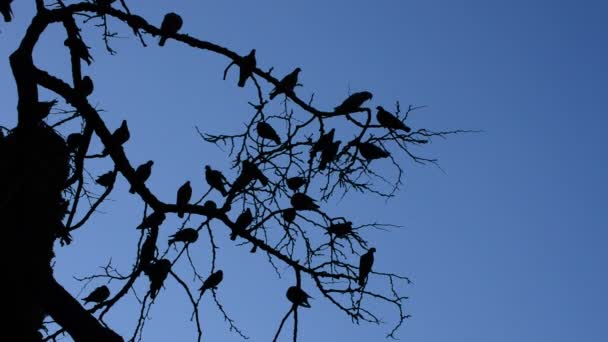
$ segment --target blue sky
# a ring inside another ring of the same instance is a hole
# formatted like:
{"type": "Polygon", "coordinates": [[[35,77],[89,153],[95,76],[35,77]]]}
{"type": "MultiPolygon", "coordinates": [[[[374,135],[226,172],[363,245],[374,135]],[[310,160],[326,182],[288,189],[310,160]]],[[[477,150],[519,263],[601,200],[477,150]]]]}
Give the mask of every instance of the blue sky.
{"type": "MultiPolygon", "coordinates": [[[[223,45],[243,54],[256,47],[259,65],[266,69],[274,65],[277,75],[301,66],[302,95],[314,92],[318,107],[331,108],[351,90],[371,90],[375,103],[429,105],[412,118],[411,125],[433,129],[481,129],[484,133],[455,136],[426,146],[420,153],[439,158],[441,168],[416,165],[404,159],[408,179],[403,189],[392,201],[353,195],[336,204],[336,209],[361,222],[380,220],[404,226],[393,231],[368,234],[377,249],[376,269],[406,274],[415,282],[404,289],[412,318],[400,329],[399,338],[411,341],[605,341],[608,300],[606,205],[608,158],[603,141],[608,103],[608,24],[605,19],[608,7],[605,1],[474,1],[425,0],[395,1],[240,1],[205,2],[175,1],[142,5],[133,1],[132,10],[158,23],[166,12],[174,11],[184,16],[184,32],[223,45]]],[[[194,125],[211,132],[238,131],[250,113],[246,102],[254,97],[253,89],[237,89],[234,73],[227,83],[221,80],[226,60],[208,53],[190,50],[170,40],[162,50],[151,39],[149,48],[142,48],[125,27],[114,25],[127,38],[114,41],[118,56],[104,54],[97,30],[84,31],[96,62],[85,71],[94,77],[96,89],[90,100],[108,112],[104,116],[111,128],[127,118],[133,134],[125,149],[135,165],[152,158],[156,161],[154,174],[148,183],[164,200],[172,200],[179,184],[192,179],[195,196],[207,191],[201,173],[206,162],[224,168],[228,160],[223,152],[199,140],[194,125]]],[[[270,339],[287,307],[283,292],[293,281],[290,271],[280,280],[261,254],[252,255],[224,238],[219,261],[227,274],[219,293],[228,311],[254,341],[270,339]]],[[[133,256],[132,249],[137,237],[133,228],[140,219],[141,202],[126,193],[125,182],[120,179],[117,190],[88,227],[76,233],[74,245],[57,249],[56,276],[76,295],[81,285],[71,277],[87,275],[112,257],[126,271],[133,256]]],[[[313,291],[313,309],[301,313],[301,341],[381,341],[389,326],[354,325],[313,291]]],[[[185,298],[173,281],[160,296],[144,335],[144,341],[187,341],[195,335],[185,298]]],[[[67,56],[59,26],[38,46],[36,64],[65,76],[67,56]]],[[[15,24],[0,24],[0,56],[7,56],[14,49],[30,17],[33,3],[19,2],[14,5],[15,24]]],[[[8,127],[15,123],[16,92],[6,57],[0,64],[0,123],[8,127]]],[[[239,341],[238,337],[230,333],[211,301],[203,301],[201,312],[207,341],[239,341]]],[[[133,299],[120,305],[108,321],[123,335],[130,336],[133,299]]],[[[208,243],[201,241],[199,250],[202,268],[207,269],[208,243]]],[[[93,175],[109,169],[107,161],[89,165],[93,175]]],[[[178,221],[168,221],[163,234],[173,233],[178,221]]]]}

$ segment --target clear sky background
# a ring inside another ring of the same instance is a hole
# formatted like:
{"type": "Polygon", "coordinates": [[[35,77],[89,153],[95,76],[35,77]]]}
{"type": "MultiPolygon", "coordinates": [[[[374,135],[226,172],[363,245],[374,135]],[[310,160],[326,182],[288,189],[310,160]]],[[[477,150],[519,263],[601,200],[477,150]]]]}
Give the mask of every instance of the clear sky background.
{"type": "MultiPolygon", "coordinates": [[[[377,249],[375,269],[405,274],[415,282],[402,290],[411,298],[406,308],[412,315],[397,335],[405,341],[505,341],[599,342],[608,340],[607,201],[608,155],[604,136],[608,122],[608,3],[604,1],[493,0],[323,1],[178,1],[131,2],[132,10],[159,24],[165,12],[175,11],[184,17],[183,32],[226,46],[243,54],[256,47],[259,66],[283,75],[297,66],[302,67],[300,94],[315,93],[318,108],[333,108],[350,90],[371,90],[376,104],[430,105],[412,118],[411,125],[433,129],[480,129],[484,132],[435,141],[420,152],[440,159],[440,168],[405,162],[407,181],[399,195],[391,201],[354,195],[337,204],[335,209],[361,223],[378,220],[404,226],[393,231],[368,234],[377,249]]],[[[193,51],[171,41],[161,50],[152,39],[149,48],[142,48],[125,27],[114,25],[125,38],[116,40],[117,57],[104,53],[98,30],[84,31],[96,62],[85,71],[95,79],[96,89],[90,100],[104,110],[109,127],[116,127],[126,117],[133,137],[124,148],[134,164],[155,159],[154,173],[148,184],[166,200],[173,200],[176,188],[189,178],[197,196],[208,189],[202,177],[204,163],[224,168],[228,160],[223,152],[201,141],[193,126],[212,132],[237,132],[251,112],[246,102],[254,97],[253,89],[238,89],[234,72],[226,83],[220,79],[227,60],[204,52],[193,51]]],[[[261,253],[250,255],[247,247],[236,247],[222,234],[219,264],[227,274],[218,294],[240,327],[255,341],[269,341],[288,306],[283,291],[294,282],[290,271],[279,280],[261,253]]],[[[117,190],[88,227],[74,234],[75,244],[57,250],[56,276],[75,295],[82,286],[71,277],[88,275],[111,258],[126,272],[133,258],[134,227],[140,219],[141,201],[128,194],[121,178],[117,190]]],[[[301,310],[301,341],[381,341],[390,326],[353,325],[314,290],[312,310],[301,310]]],[[[189,341],[195,337],[186,298],[171,280],[150,313],[154,320],[147,325],[143,341],[189,341]]],[[[0,123],[11,127],[15,122],[16,92],[6,56],[13,51],[32,15],[34,1],[15,1],[13,25],[0,24],[0,123]]],[[[35,63],[65,77],[67,56],[60,25],[39,45],[35,63]]],[[[240,341],[228,328],[208,297],[200,308],[207,341],[240,341]]],[[[125,336],[130,336],[135,311],[132,299],[117,307],[108,322],[125,336]]],[[[198,251],[203,269],[207,271],[208,243],[202,239],[198,251]]],[[[94,175],[110,168],[108,161],[88,166],[94,175]]],[[[162,234],[173,233],[177,222],[168,220],[162,234]]]]}

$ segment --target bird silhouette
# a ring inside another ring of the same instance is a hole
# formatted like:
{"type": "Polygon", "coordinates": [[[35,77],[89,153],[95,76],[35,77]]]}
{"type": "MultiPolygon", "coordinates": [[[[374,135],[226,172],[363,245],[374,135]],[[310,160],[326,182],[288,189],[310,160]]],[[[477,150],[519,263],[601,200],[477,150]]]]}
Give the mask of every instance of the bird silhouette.
{"type": "Polygon", "coordinates": [[[389,152],[369,142],[358,143],[359,151],[364,158],[369,161],[376,159],[386,158],[390,156],[389,152]]]}
{"type": "Polygon", "coordinates": [[[377,111],[376,118],[380,125],[388,129],[397,130],[402,130],[406,132],[406,133],[411,131],[411,128],[406,125],[393,114],[387,111],[381,106],[377,106],[377,111]]]}
{"type": "Polygon", "coordinates": [[[1,13],[3,17],[5,22],[11,22],[13,15],[12,11],[11,4],[13,0],[0,0],[0,13],[1,13]]]}
{"type": "Polygon", "coordinates": [[[311,307],[309,303],[308,299],[313,297],[310,296],[300,288],[296,286],[292,286],[287,289],[286,295],[287,299],[295,306],[299,306],[309,308],[311,307]]]}
{"type": "MultiPolygon", "coordinates": [[[[114,143],[118,146],[122,146],[125,143],[130,139],[130,132],[126,120],[123,120],[121,124],[112,134],[112,139],[114,143]]],[[[102,153],[102,154],[106,155],[110,152],[105,147],[102,153]]]]}
{"type": "Polygon", "coordinates": [[[201,293],[201,297],[207,289],[216,289],[223,279],[223,272],[222,270],[218,270],[210,275],[203,283],[202,287],[199,289],[201,293]]]}
{"type": "Polygon", "coordinates": [[[151,264],[144,270],[145,274],[149,277],[150,283],[150,295],[152,299],[155,299],[163,285],[166,278],[171,269],[171,262],[167,259],[162,259],[151,264]]]}
{"type": "Polygon", "coordinates": [[[230,239],[234,241],[237,237],[237,235],[244,231],[253,221],[253,216],[251,211],[249,207],[245,211],[238,216],[235,222],[235,230],[234,228],[231,234],[230,239]]]}
{"type": "Polygon", "coordinates": [[[305,194],[301,193],[294,193],[291,198],[291,203],[292,207],[296,210],[315,210],[319,208],[319,207],[312,198],[311,198],[305,194]]]}
{"type": "Polygon", "coordinates": [[[73,133],[67,136],[66,142],[68,149],[71,152],[76,152],[82,144],[83,142],[83,135],[80,133],[73,133]]]}
{"type": "Polygon", "coordinates": [[[140,269],[147,269],[150,264],[155,257],[156,249],[155,240],[151,234],[148,235],[141,248],[140,255],[140,269]]]}
{"type": "Polygon", "coordinates": [[[205,168],[205,177],[208,184],[210,186],[214,189],[218,190],[223,196],[227,196],[227,192],[225,188],[225,182],[227,183],[226,179],[220,171],[214,170],[208,165],[205,168]]]}
{"type": "Polygon", "coordinates": [[[316,141],[312,147],[310,153],[312,157],[316,156],[317,153],[322,151],[331,145],[333,142],[334,137],[335,133],[335,129],[333,127],[330,131],[320,136],[319,140],[316,141]]]}
{"type": "Polygon", "coordinates": [[[138,183],[145,183],[150,176],[151,175],[152,167],[154,163],[152,160],[149,161],[137,167],[135,171],[135,177],[134,184],[131,186],[130,193],[134,194],[136,192],[135,187],[138,183]]]}
{"type": "Polygon", "coordinates": [[[360,286],[364,286],[367,281],[368,276],[372,269],[374,261],[374,254],[376,250],[375,248],[370,248],[365,254],[361,255],[360,259],[359,268],[358,282],[360,286]]]}
{"type": "Polygon", "coordinates": [[[213,212],[217,210],[217,205],[214,201],[208,200],[203,204],[203,208],[207,211],[213,212]]]}
{"type": "Polygon", "coordinates": [[[179,219],[184,217],[184,212],[185,208],[190,200],[192,195],[192,189],[190,183],[190,181],[188,181],[185,183],[178,189],[176,203],[178,211],[178,215],[179,219]]]}
{"type": "Polygon", "coordinates": [[[240,69],[239,76],[238,87],[244,87],[248,78],[252,76],[252,72],[256,67],[257,62],[256,61],[256,55],[255,57],[256,50],[252,49],[250,53],[246,56],[242,57],[240,63],[240,69]]]}
{"type": "Polygon", "coordinates": [[[168,242],[169,246],[176,242],[193,243],[197,241],[199,235],[196,229],[190,228],[185,228],[181,230],[170,236],[170,238],[168,242]]]}
{"type": "Polygon", "coordinates": [[[271,100],[275,98],[278,95],[283,93],[288,94],[292,93],[294,89],[298,83],[298,75],[301,70],[299,67],[295,69],[281,80],[280,80],[275,89],[271,92],[269,96],[271,100]]]}
{"type": "Polygon", "coordinates": [[[46,118],[50,113],[52,109],[57,102],[57,100],[53,100],[51,101],[45,101],[37,102],[37,103],[34,108],[34,115],[38,120],[42,120],[46,118]]]}
{"type": "Polygon", "coordinates": [[[100,303],[106,300],[110,295],[110,291],[108,287],[104,285],[98,287],[94,290],[87,296],[82,300],[86,303],[92,302],[96,303],[100,303]]]}
{"type": "Polygon", "coordinates": [[[332,143],[326,148],[321,152],[321,158],[319,168],[321,170],[325,170],[328,164],[334,161],[337,155],[339,147],[341,143],[341,141],[336,141],[332,143]]]}
{"type": "Polygon", "coordinates": [[[82,79],[78,88],[80,95],[84,97],[87,97],[92,94],[92,93],[94,89],[94,85],[92,79],[88,76],[84,76],[82,79]]]}
{"type": "Polygon", "coordinates": [[[161,37],[159,41],[159,46],[164,46],[169,36],[177,34],[181,28],[183,24],[183,19],[177,14],[172,12],[165,15],[160,28],[161,33],[161,37]]]}
{"type": "Polygon", "coordinates": [[[109,187],[113,184],[114,184],[116,177],[116,172],[112,171],[108,171],[110,172],[105,173],[96,178],[96,183],[104,187],[109,187]]]}
{"type": "Polygon", "coordinates": [[[254,163],[247,160],[246,160],[242,162],[243,168],[243,173],[252,179],[256,179],[260,181],[264,187],[265,186],[268,185],[269,180],[258,167],[254,163]]]}
{"type": "Polygon", "coordinates": [[[352,222],[346,221],[348,222],[334,223],[330,224],[330,225],[327,229],[327,233],[332,234],[338,238],[343,238],[347,236],[352,233],[352,222]]]}
{"type": "Polygon", "coordinates": [[[291,190],[296,191],[301,187],[307,183],[307,181],[305,177],[297,176],[289,178],[286,181],[287,187],[291,190]]]}
{"type": "Polygon", "coordinates": [[[288,208],[282,211],[282,218],[288,223],[290,223],[294,221],[296,217],[297,211],[296,213],[296,209],[292,208],[288,208]]]}
{"type": "Polygon", "coordinates": [[[145,229],[153,227],[158,227],[163,223],[166,218],[166,216],[164,212],[160,211],[154,211],[153,213],[143,219],[142,223],[138,226],[135,228],[140,229],[145,229]]]}
{"type": "Polygon", "coordinates": [[[84,61],[89,65],[92,63],[93,59],[90,54],[89,49],[86,45],[80,38],[74,37],[70,37],[64,41],[64,45],[70,49],[78,58],[84,61]]]}
{"type": "Polygon", "coordinates": [[[346,99],[338,106],[334,110],[335,113],[346,114],[354,112],[360,110],[363,103],[369,100],[373,97],[372,93],[366,91],[358,92],[351,95],[346,99]]]}
{"type": "Polygon", "coordinates": [[[256,127],[258,135],[262,138],[274,141],[277,145],[281,143],[281,139],[280,138],[272,126],[265,122],[261,121],[257,123],[256,127]]]}

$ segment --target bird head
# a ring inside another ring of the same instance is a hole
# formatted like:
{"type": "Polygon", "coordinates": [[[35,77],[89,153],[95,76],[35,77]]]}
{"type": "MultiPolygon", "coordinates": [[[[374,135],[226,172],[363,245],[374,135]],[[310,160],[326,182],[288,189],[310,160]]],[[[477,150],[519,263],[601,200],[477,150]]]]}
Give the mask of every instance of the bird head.
{"type": "Polygon", "coordinates": [[[154,161],[150,160],[146,163],[146,164],[150,166],[152,166],[154,163],[154,161]]]}
{"type": "Polygon", "coordinates": [[[300,72],[301,70],[300,66],[299,68],[298,66],[294,71],[296,74],[300,72]]]}
{"type": "Polygon", "coordinates": [[[381,106],[377,106],[376,108],[379,112],[380,111],[385,109],[381,106]]]}
{"type": "Polygon", "coordinates": [[[206,165],[205,168],[206,171],[210,171],[211,169],[209,165],[206,165]]]}
{"type": "Polygon", "coordinates": [[[371,253],[375,253],[376,251],[377,250],[373,247],[369,249],[368,252],[371,253]]]}

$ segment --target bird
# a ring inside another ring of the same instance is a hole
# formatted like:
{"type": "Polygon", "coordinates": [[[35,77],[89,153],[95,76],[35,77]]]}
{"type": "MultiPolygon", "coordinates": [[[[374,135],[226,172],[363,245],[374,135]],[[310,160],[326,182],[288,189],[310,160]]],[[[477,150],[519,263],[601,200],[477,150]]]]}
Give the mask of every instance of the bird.
{"type": "Polygon", "coordinates": [[[207,200],[203,205],[203,207],[206,211],[213,212],[217,210],[217,205],[214,201],[210,200],[207,200]]]}
{"type": "Polygon", "coordinates": [[[181,230],[170,236],[170,238],[168,242],[169,246],[176,242],[193,243],[197,241],[199,235],[196,229],[190,228],[185,228],[181,230]]]}
{"type": "Polygon", "coordinates": [[[192,189],[190,183],[190,181],[188,181],[185,183],[178,189],[176,203],[178,211],[178,217],[183,219],[184,215],[184,210],[191,198],[192,194],[192,189]]]}
{"type": "Polygon", "coordinates": [[[163,223],[166,218],[166,216],[164,212],[158,211],[156,211],[151,214],[143,219],[142,223],[138,226],[135,228],[140,229],[144,229],[154,227],[158,227],[163,223]]]}
{"type": "Polygon", "coordinates": [[[249,207],[245,211],[238,216],[234,224],[235,228],[232,232],[230,238],[232,241],[236,240],[237,236],[239,233],[244,231],[253,221],[253,216],[251,211],[249,207]]]}
{"type": "Polygon", "coordinates": [[[218,270],[210,275],[203,283],[202,287],[199,289],[201,293],[201,297],[207,289],[216,289],[223,279],[223,272],[222,270],[218,270]]]}
{"type": "Polygon", "coordinates": [[[80,38],[74,37],[70,37],[64,41],[64,45],[69,48],[73,54],[84,61],[89,65],[92,63],[93,59],[90,54],[89,49],[86,45],[80,38]]]}
{"type": "Polygon", "coordinates": [[[83,97],[87,97],[92,94],[92,93],[94,89],[94,85],[92,79],[88,76],[84,76],[81,81],[79,86],[78,89],[80,93],[83,97]]]}
{"type": "Polygon", "coordinates": [[[280,138],[274,129],[271,125],[263,121],[259,121],[256,126],[257,131],[258,135],[262,138],[271,140],[277,144],[278,146],[281,142],[280,138]]]}
{"type": "Polygon", "coordinates": [[[381,106],[376,106],[377,111],[376,118],[380,125],[387,129],[398,130],[402,130],[406,132],[406,133],[411,131],[411,128],[406,125],[394,115],[386,110],[381,106]]]}
{"type": "Polygon", "coordinates": [[[288,223],[290,223],[294,221],[296,217],[296,210],[293,208],[288,208],[282,211],[282,218],[288,223]]]}
{"type": "Polygon", "coordinates": [[[240,69],[239,76],[238,87],[244,87],[248,78],[251,77],[253,71],[256,67],[257,62],[256,61],[256,55],[255,57],[256,50],[252,49],[250,53],[246,56],[242,57],[240,63],[240,69]]]}
{"type": "Polygon", "coordinates": [[[295,306],[300,306],[304,307],[309,308],[311,307],[308,301],[308,299],[313,297],[310,296],[300,288],[296,286],[292,286],[287,289],[286,295],[287,299],[295,306]]]}
{"type": "Polygon", "coordinates": [[[66,140],[67,147],[69,151],[73,152],[77,151],[80,146],[82,145],[83,141],[83,135],[80,133],[71,133],[73,134],[69,134],[66,140]]]}
{"type": "Polygon", "coordinates": [[[360,259],[359,268],[358,283],[360,286],[364,286],[367,280],[369,273],[371,272],[374,261],[374,254],[376,249],[372,247],[365,254],[361,255],[360,259]]]}
{"type": "Polygon", "coordinates": [[[337,155],[339,147],[341,143],[341,141],[336,141],[332,143],[326,148],[321,152],[321,158],[319,166],[320,171],[321,170],[325,170],[328,164],[334,161],[337,155]]]}
{"type": "Polygon", "coordinates": [[[330,224],[330,225],[327,229],[327,234],[332,234],[339,238],[341,238],[345,237],[351,233],[352,233],[352,222],[346,221],[348,222],[334,223],[330,224]]]}
{"type": "Polygon", "coordinates": [[[243,173],[248,177],[259,180],[262,184],[264,186],[268,185],[269,180],[263,173],[253,162],[246,160],[242,162],[243,169],[243,173]]]}
{"type": "Polygon", "coordinates": [[[314,201],[314,200],[305,194],[301,193],[297,193],[293,194],[290,201],[292,206],[295,210],[315,210],[319,208],[319,207],[314,201]]]}
{"type": "Polygon", "coordinates": [[[335,133],[335,129],[333,127],[328,133],[322,134],[317,142],[314,143],[311,149],[310,153],[312,157],[316,156],[317,153],[322,151],[328,147],[330,146],[330,145],[333,141],[335,133]]]}
{"type": "Polygon", "coordinates": [[[110,295],[110,291],[108,287],[104,285],[98,287],[94,290],[87,296],[82,300],[86,303],[92,302],[96,303],[100,303],[106,300],[110,295]]]}
{"type": "Polygon", "coordinates": [[[155,257],[156,249],[155,240],[152,235],[153,234],[148,234],[148,235],[141,248],[140,255],[140,269],[146,269],[150,264],[155,257]]]}
{"type": "Polygon", "coordinates": [[[287,187],[291,190],[296,191],[301,187],[307,183],[307,181],[305,177],[297,176],[289,178],[286,181],[287,187]]]}
{"type": "Polygon", "coordinates": [[[159,46],[164,46],[168,37],[168,36],[177,34],[177,33],[181,28],[183,24],[183,19],[177,14],[172,12],[165,15],[160,28],[161,33],[161,37],[159,41],[159,46]]]}
{"type": "Polygon", "coordinates": [[[271,100],[278,95],[282,93],[288,94],[291,93],[298,83],[298,74],[302,70],[298,67],[291,72],[283,78],[271,92],[269,96],[271,100]]]}
{"type": "Polygon", "coordinates": [[[55,104],[57,104],[57,100],[54,100],[50,101],[41,101],[36,104],[34,108],[35,113],[35,117],[41,120],[45,119],[50,113],[55,104]]]}
{"type": "Polygon", "coordinates": [[[135,186],[139,183],[145,183],[150,176],[151,175],[152,167],[154,163],[152,160],[149,161],[143,164],[139,165],[135,171],[135,175],[134,184],[131,186],[130,193],[134,194],[136,191],[135,186]]]}
{"type": "Polygon", "coordinates": [[[150,281],[150,295],[152,299],[155,299],[163,285],[166,278],[171,269],[171,262],[167,259],[162,259],[151,264],[144,270],[145,274],[149,277],[150,281]]]}
{"type": "Polygon", "coordinates": [[[226,179],[220,171],[214,170],[208,165],[205,168],[205,177],[208,184],[213,188],[219,191],[223,195],[221,196],[226,196],[227,194],[224,183],[226,179]]]}
{"type": "Polygon", "coordinates": [[[390,153],[383,149],[369,142],[358,143],[359,151],[364,158],[369,161],[376,159],[380,159],[389,157],[390,153]]]}
{"type": "Polygon", "coordinates": [[[373,97],[372,93],[365,91],[361,91],[363,92],[358,92],[351,95],[346,99],[338,106],[334,108],[334,112],[337,113],[346,114],[354,112],[360,110],[363,103],[369,100],[373,97]]]}
{"type": "MultiPolygon", "coordinates": [[[[130,132],[126,120],[123,120],[121,124],[112,134],[112,139],[115,145],[120,146],[121,146],[125,143],[130,139],[130,132]]],[[[107,148],[104,148],[102,154],[107,155],[109,152],[107,148]]]]}
{"type": "Polygon", "coordinates": [[[96,183],[104,187],[109,187],[113,184],[114,184],[116,177],[116,172],[114,171],[109,171],[105,173],[96,178],[96,183]]]}
{"type": "Polygon", "coordinates": [[[0,12],[3,16],[5,22],[11,22],[13,15],[11,4],[13,0],[0,0],[0,12]]]}

